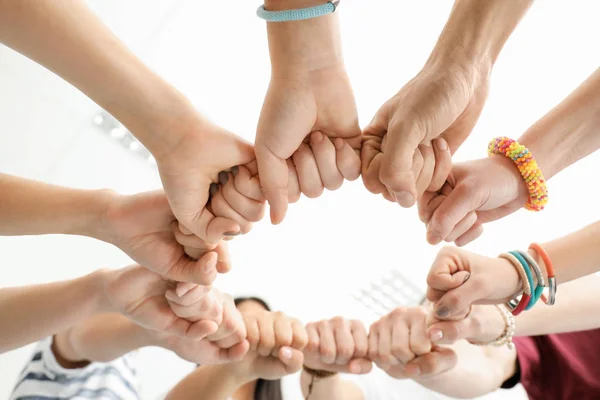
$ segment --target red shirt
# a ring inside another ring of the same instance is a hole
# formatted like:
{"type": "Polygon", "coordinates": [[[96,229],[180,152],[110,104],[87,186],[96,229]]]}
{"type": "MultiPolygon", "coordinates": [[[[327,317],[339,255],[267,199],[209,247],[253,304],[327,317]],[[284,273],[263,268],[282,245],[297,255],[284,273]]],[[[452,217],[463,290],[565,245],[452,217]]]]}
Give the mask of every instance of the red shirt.
{"type": "Polygon", "coordinates": [[[600,399],[600,329],[593,330],[533,337],[519,337],[514,339],[517,351],[518,365],[519,369],[513,385],[518,381],[523,385],[530,399],[535,400],[550,400],[575,399],[579,400],[600,399]]]}

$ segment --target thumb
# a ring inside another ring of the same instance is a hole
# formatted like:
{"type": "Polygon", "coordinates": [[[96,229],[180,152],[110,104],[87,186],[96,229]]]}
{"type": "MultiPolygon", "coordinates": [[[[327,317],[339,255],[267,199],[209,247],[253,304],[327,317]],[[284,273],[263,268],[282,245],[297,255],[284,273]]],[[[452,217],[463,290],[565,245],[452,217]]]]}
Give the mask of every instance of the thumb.
{"type": "Polygon", "coordinates": [[[465,339],[473,336],[471,331],[472,327],[468,319],[463,319],[458,321],[444,321],[435,323],[430,326],[427,331],[427,335],[432,342],[438,344],[451,344],[458,340],[465,339]]]}
{"type": "Polygon", "coordinates": [[[438,319],[448,319],[460,315],[466,315],[472,304],[473,304],[482,299],[485,294],[482,293],[481,286],[473,279],[469,277],[466,282],[444,294],[437,303],[435,307],[435,314],[438,319]]]}
{"type": "Polygon", "coordinates": [[[297,372],[302,366],[304,361],[304,357],[302,351],[286,346],[284,346],[279,349],[278,358],[284,366],[286,373],[292,373],[297,372]]]}
{"type": "Polygon", "coordinates": [[[371,360],[364,358],[357,358],[350,361],[348,365],[348,372],[354,374],[366,374],[371,372],[373,364],[371,360]]]}
{"type": "Polygon", "coordinates": [[[403,207],[411,207],[417,198],[415,176],[412,170],[414,154],[423,137],[423,132],[413,127],[417,125],[406,121],[399,123],[390,123],[386,136],[387,143],[383,151],[383,155],[380,173],[380,180],[395,196],[399,204],[403,207]]]}
{"type": "Polygon", "coordinates": [[[256,148],[256,156],[262,191],[270,206],[271,223],[278,224],[283,220],[287,211],[288,201],[288,171],[286,159],[281,159],[264,146],[261,146],[256,148]]]}

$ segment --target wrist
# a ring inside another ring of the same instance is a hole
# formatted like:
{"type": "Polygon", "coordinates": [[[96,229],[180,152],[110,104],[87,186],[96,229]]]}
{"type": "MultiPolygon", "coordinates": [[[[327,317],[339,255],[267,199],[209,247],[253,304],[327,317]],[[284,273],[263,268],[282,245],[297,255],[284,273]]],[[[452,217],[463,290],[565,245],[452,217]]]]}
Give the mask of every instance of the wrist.
{"type": "Polygon", "coordinates": [[[106,269],[100,269],[89,274],[83,277],[83,284],[85,292],[87,293],[86,298],[89,303],[89,311],[88,313],[90,316],[98,314],[114,312],[118,312],[118,310],[114,308],[107,294],[107,290],[106,289],[111,275],[113,271],[106,269]]]}
{"type": "Polygon", "coordinates": [[[531,4],[533,0],[521,0],[510,2],[499,0],[494,0],[482,2],[478,0],[456,0],[447,23],[442,32],[429,61],[446,60],[457,63],[468,63],[484,70],[490,71],[506,41],[531,4]]]}

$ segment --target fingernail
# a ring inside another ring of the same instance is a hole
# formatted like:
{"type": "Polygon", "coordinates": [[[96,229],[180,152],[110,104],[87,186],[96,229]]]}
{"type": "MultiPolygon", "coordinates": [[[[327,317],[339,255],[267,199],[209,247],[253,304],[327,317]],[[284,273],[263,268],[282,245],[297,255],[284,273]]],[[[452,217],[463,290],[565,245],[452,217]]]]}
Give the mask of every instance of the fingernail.
{"type": "Polygon", "coordinates": [[[207,262],[204,268],[204,271],[207,273],[213,271],[215,268],[216,270],[216,261],[214,260],[210,260],[212,261],[207,262]]]}
{"type": "Polygon", "coordinates": [[[469,273],[468,272],[463,281],[463,283],[467,281],[470,277],[471,274],[469,273]]]}
{"type": "Polygon", "coordinates": [[[218,185],[215,183],[211,183],[209,193],[211,197],[213,197],[217,194],[218,190],[218,185]]]}
{"type": "Polygon", "coordinates": [[[221,171],[220,173],[219,171],[218,178],[219,182],[221,185],[225,185],[228,181],[229,177],[227,172],[223,171],[221,171]]]}
{"type": "Polygon", "coordinates": [[[239,172],[239,167],[237,166],[235,166],[231,168],[231,171],[234,176],[237,176],[239,172]]]}
{"type": "Polygon", "coordinates": [[[361,368],[360,366],[355,364],[350,366],[350,372],[354,374],[360,374],[361,372],[361,368]]]}
{"type": "Polygon", "coordinates": [[[241,234],[241,231],[234,232],[230,231],[224,233],[225,236],[237,236],[241,234]]]}
{"type": "Polygon", "coordinates": [[[195,287],[195,285],[178,285],[175,291],[176,295],[181,298],[195,287]]]}
{"type": "Polygon", "coordinates": [[[436,313],[437,317],[442,318],[444,318],[448,316],[449,314],[449,310],[447,307],[443,306],[440,307],[436,309],[436,313]]]}
{"type": "Polygon", "coordinates": [[[435,329],[437,330],[432,330],[430,333],[430,339],[435,342],[440,341],[443,337],[443,333],[441,330],[435,329]]]}
{"type": "Polygon", "coordinates": [[[410,192],[404,191],[401,192],[397,192],[396,191],[395,196],[399,204],[403,207],[411,207],[414,203],[414,198],[413,196],[410,192]]]}
{"type": "Polygon", "coordinates": [[[427,241],[431,244],[438,244],[441,240],[441,238],[436,234],[432,232],[428,232],[427,235],[427,241]]]}
{"type": "Polygon", "coordinates": [[[284,359],[288,359],[288,360],[292,358],[292,350],[288,348],[283,348],[282,351],[282,355],[284,359]]]}
{"type": "Polygon", "coordinates": [[[439,150],[443,150],[444,151],[448,149],[448,147],[447,143],[443,138],[439,138],[436,143],[436,147],[437,146],[439,150]]]}

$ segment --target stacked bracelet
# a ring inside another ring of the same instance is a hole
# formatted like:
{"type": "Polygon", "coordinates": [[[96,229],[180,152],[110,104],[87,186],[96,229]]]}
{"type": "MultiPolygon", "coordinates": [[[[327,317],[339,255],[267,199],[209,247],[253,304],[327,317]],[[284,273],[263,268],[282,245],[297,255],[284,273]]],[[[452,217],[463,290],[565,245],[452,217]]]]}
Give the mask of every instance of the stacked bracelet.
{"type": "Polygon", "coordinates": [[[548,201],[548,192],[545,180],[541,170],[531,153],[526,147],[507,137],[499,137],[491,140],[488,146],[488,153],[490,156],[496,154],[501,154],[512,160],[517,166],[521,175],[525,181],[529,192],[529,198],[525,206],[526,209],[534,211],[542,211],[548,201]]]}
{"type": "Polygon", "coordinates": [[[523,266],[521,262],[511,253],[503,253],[498,257],[504,258],[511,262],[518,272],[524,287],[523,294],[519,300],[514,299],[508,302],[506,306],[511,313],[515,316],[519,315],[527,306],[531,299],[532,293],[533,279],[529,270],[523,266]]]}
{"type": "Polygon", "coordinates": [[[555,302],[557,287],[554,269],[550,258],[543,248],[537,243],[532,243],[529,247],[529,249],[535,251],[541,258],[544,262],[548,278],[548,283],[549,293],[548,297],[542,294],[541,297],[542,301],[548,305],[553,305],[555,302]]]}
{"type": "Polygon", "coordinates": [[[332,0],[323,4],[316,6],[299,9],[276,11],[269,11],[265,9],[264,5],[261,5],[257,10],[257,16],[262,19],[268,22],[284,22],[304,20],[315,18],[335,12],[340,0],[332,0]]]}
{"type": "Polygon", "coordinates": [[[529,310],[535,305],[542,295],[545,288],[545,280],[541,269],[536,261],[526,252],[520,251],[516,251],[525,261],[531,269],[535,274],[537,280],[537,284],[534,290],[532,290],[532,298],[529,303],[525,310],[529,310]]]}

